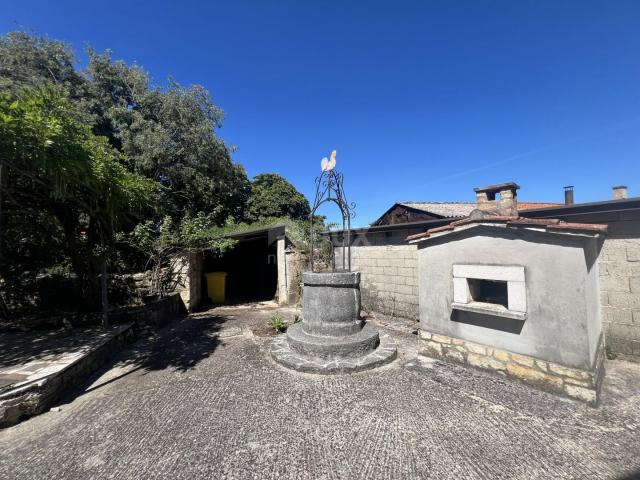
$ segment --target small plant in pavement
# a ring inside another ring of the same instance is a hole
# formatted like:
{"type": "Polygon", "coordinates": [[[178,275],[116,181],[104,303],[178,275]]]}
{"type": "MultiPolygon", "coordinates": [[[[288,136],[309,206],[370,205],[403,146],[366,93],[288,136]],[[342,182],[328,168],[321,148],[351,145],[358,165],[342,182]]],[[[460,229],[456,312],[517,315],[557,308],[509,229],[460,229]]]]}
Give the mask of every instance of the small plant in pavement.
{"type": "Polygon", "coordinates": [[[271,325],[274,330],[276,333],[280,333],[282,330],[284,326],[281,316],[275,315],[271,318],[271,325]]]}

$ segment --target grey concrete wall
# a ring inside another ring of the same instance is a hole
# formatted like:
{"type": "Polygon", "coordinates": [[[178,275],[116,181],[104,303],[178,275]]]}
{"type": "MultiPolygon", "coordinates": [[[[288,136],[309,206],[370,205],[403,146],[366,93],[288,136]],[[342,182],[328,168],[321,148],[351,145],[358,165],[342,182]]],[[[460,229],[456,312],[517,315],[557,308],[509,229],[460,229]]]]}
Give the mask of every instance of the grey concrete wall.
{"type": "Polygon", "coordinates": [[[640,357],[640,233],[634,225],[630,224],[615,225],[605,241],[600,259],[600,282],[601,290],[600,294],[606,343],[609,350],[617,354],[640,357]]]}
{"type": "Polygon", "coordinates": [[[591,369],[595,360],[595,347],[601,335],[599,298],[593,293],[598,291],[598,270],[596,240],[575,236],[516,231],[510,232],[484,228],[464,231],[420,244],[418,252],[418,272],[420,283],[420,327],[429,332],[442,334],[581,369],[591,369]],[[452,269],[453,264],[524,265],[527,288],[527,319],[523,322],[476,314],[451,310],[453,297],[452,269]]]}

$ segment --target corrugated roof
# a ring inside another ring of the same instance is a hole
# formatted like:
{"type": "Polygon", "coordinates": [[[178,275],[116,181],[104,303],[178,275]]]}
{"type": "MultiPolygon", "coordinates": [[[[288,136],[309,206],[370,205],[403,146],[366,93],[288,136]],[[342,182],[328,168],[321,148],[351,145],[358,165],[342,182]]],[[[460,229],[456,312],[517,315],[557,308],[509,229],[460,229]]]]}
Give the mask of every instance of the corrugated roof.
{"type": "Polygon", "coordinates": [[[456,202],[401,202],[400,205],[417,210],[445,217],[464,217],[469,215],[476,206],[476,203],[456,202]]]}
{"type": "MultiPolygon", "coordinates": [[[[444,217],[452,218],[468,216],[476,207],[476,203],[470,202],[399,202],[399,205],[444,217]]],[[[518,210],[520,211],[557,206],[562,205],[558,203],[532,202],[522,202],[518,201],[518,210]]]]}

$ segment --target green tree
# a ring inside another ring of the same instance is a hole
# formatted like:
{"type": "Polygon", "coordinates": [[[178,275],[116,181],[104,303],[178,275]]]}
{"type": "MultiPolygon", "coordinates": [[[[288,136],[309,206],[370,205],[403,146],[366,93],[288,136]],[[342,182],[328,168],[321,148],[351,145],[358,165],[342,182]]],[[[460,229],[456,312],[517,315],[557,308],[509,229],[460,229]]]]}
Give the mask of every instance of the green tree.
{"type": "Polygon", "coordinates": [[[280,175],[271,173],[256,175],[252,183],[250,194],[245,206],[245,219],[250,222],[256,222],[266,218],[279,217],[287,217],[296,220],[307,220],[310,214],[310,206],[308,201],[293,185],[280,175]]]}
{"type": "Polygon", "coordinates": [[[52,40],[23,32],[9,32],[5,37],[0,37],[0,91],[9,92],[15,95],[26,87],[42,87],[48,84],[53,83],[65,89],[73,100],[79,100],[87,96],[87,86],[85,77],[74,68],[75,59],[74,54],[69,46],[63,42],[52,40]]]}
{"type": "MultiPolygon", "coordinates": [[[[172,80],[166,88],[153,86],[147,73],[139,66],[113,60],[110,52],[99,53],[89,48],[89,63],[84,72],[76,68],[76,57],[68,44],[24,32],[12,32],[0,38],[0,90],[6,94],[3,98],[5,109],[16,100],[23,101],[21,91],[54,84],[56,91],[67,91],[69,100],[64,107],[73,111],[74,121],[87,126],[81,135],[93,133],[101,138],[91,147],[117,160],[111,164],[136,178],[144,178],[163,186],[155,197],[153,208],[146,211],[142,218],[119,211],[115,223],[101,221],[102,216],[92,210],[97,207],[93,196],[79,197],[75,204],[71,202],[72,194],[57,198],[67,190],[95,191],[96,187],[83,172],[71,170],[61,160],[59,172],[88,179],[86,185],[70,183],[63,175],[57,184],[47,185],[48,190],[59,192],[50,198],[41,194],[47,190],[27,161],[19,170],[17,164],[0,166],[3,199],[0,195],[0,244],[7,248],[6,256],[0,253],[0,264],[4,278],[13,277],[11,282],[0,280],[0,286],[6,293],[9,283],[17,298],[29,298],[20,294],[18,287],[34,290],[36,274],[44,272],[78,272],[81,280],[95,277],[97,255],[95,246],[104,240],[111,249],[116,225],[127,236],[139,221],[145,223],[161,244],[160,231],[166,217],[171,216],[172,240],[187,238],[179,234],[184,225],[191,225],[195,219],[204,218],[218,226],[241,219],[244,205],[249,191],[249,183],[243,168],[231,160],[231,149],[215,134],[223,119],[223,112],[214,105],[208,92],[201,86],[182,87],[172,80]],[[43,188],[32,191],[34,184],[43,188]],[[22,201],[31,195],[37,197],[22,201]]],[[[148,258],[127,242],[119,242],[111,266],[121,271],[138,271],[148,258]]],[[[42,126],[37,114],[34,125],[14,121],[11,134],[18,144],[28,137],[47,134],[33,129],[35,125],[42,126]]],[[[78,133],[63,129],[52,149],[59,151],[66,143],[77,144],[78,133]],[[70,134],[68,142],[63,137],[70,134]]],[[[4,137],[0,154],[7,158],[15,154],[10,137],[4,137]]],[[[83,285],[93,291],[96,285],[83,285]]],[[[65,159],[78,159],[73,154],[65,159]]]]}
{"type": "Polygon", "coordinates": [[[87,75],[91,80],[90,88],[95,105],[91,112],[100,115],[100,132],[110,137],[112,143],[128,157],[132,170],[162,183],[166,188],[162,202],[164,213],[178,219],[185,215],[194,216],[201,212],[213,217],[220,226],[228,219],[239,219],[249,190],[249,183],[243,167],[232,162],[229,147],[214,133],[222,124],[224,114],[213,102],[208,91],[197,84],[185,89],[170,78],[167,89],[150,88],[148,75],[139,67],[112,60],[110,51],[101,54],[91,51],[87,75]]]}
{"type": "MultiPolygon", "coordinates": [[[[104,137],[95,136],[90,128],[78,120],[76,107],[59,89],[48,86],[19,92],[17,100],[7,93],[0,94],[0,164],[2,168],[2,204],[6,206],[12,217],[29,215],[36,219],[38,214],[47,218],[45,222],[56,235],[59,245],[66,255],[83,288],[83,298],[85,306],[94,306],[99,298],[97,275],[120,226],[142,215],[151,203],[159,187],[157,183],[126,169],[119,153],[112,148],[104,137]]],[[[7,255],[7,249],[16,247],[3,242],[3,264],[8,259],[16,261],[15,257],[7,255]]],[[[3,273],[11,270],[3,267],[3,273]]]]}
{"type": "Polygon", "coordinates": [[[67,90],[83,121],[91,125],[94,134],[106,137],[111,145],[127,157],[127,169],[161,183],[166,187],[159,201],[157,223],[168,213],[177,221],[185,214],[194,216],[201,212],[211,215],[220,226],[230,219],[239,221],[249,190],[249,182],[242,166],[232,162],[230,148],[216,135],[225,114],[214,104],[208,91],[201,86],[195,85],[185,88],[170,79],[167,88],[153,87],[149,76],[141,67],[113,60],[110,50],[100,53],[88,48],[89,63],[85,72],[75,69],[75,55],[67,44],[22,32],[12,32],[0,38],[0,90],[10,92],[14,96],[21,88],[41,86],[51,82],[67,90]]]}

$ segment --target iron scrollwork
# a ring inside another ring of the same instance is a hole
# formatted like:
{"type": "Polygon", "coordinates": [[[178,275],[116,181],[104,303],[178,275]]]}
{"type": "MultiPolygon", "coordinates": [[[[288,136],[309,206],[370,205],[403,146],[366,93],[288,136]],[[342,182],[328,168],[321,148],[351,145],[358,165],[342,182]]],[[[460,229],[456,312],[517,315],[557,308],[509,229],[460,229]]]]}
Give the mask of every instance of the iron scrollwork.
{"type": "MultiPolygon", "coordinates": [[[[322,174],[315,179],[316,190],[315,199],[310,216],[310,222],[311,244],[310,256],[311,270],[314,271],[314,254],[316,245],[316,241],[314,233],[314,220],[315,214],[319,207],[325,203],[332,202],[336,204],[341,212],[342,222],[342,270],[351,271],[351,238],[350,223],[351,219],[355,217],[355,203],[349,203],[346,198],[343,187],[343,174],[338,172],[334,169],[336,162],[336,151],[334,150],[331,155],[331,160],[322,159],[322,174]]],[[[335,272],[335,265],[334,244],[329,233],[328,238],[332,248],[332,268],[335,272]]]]}

